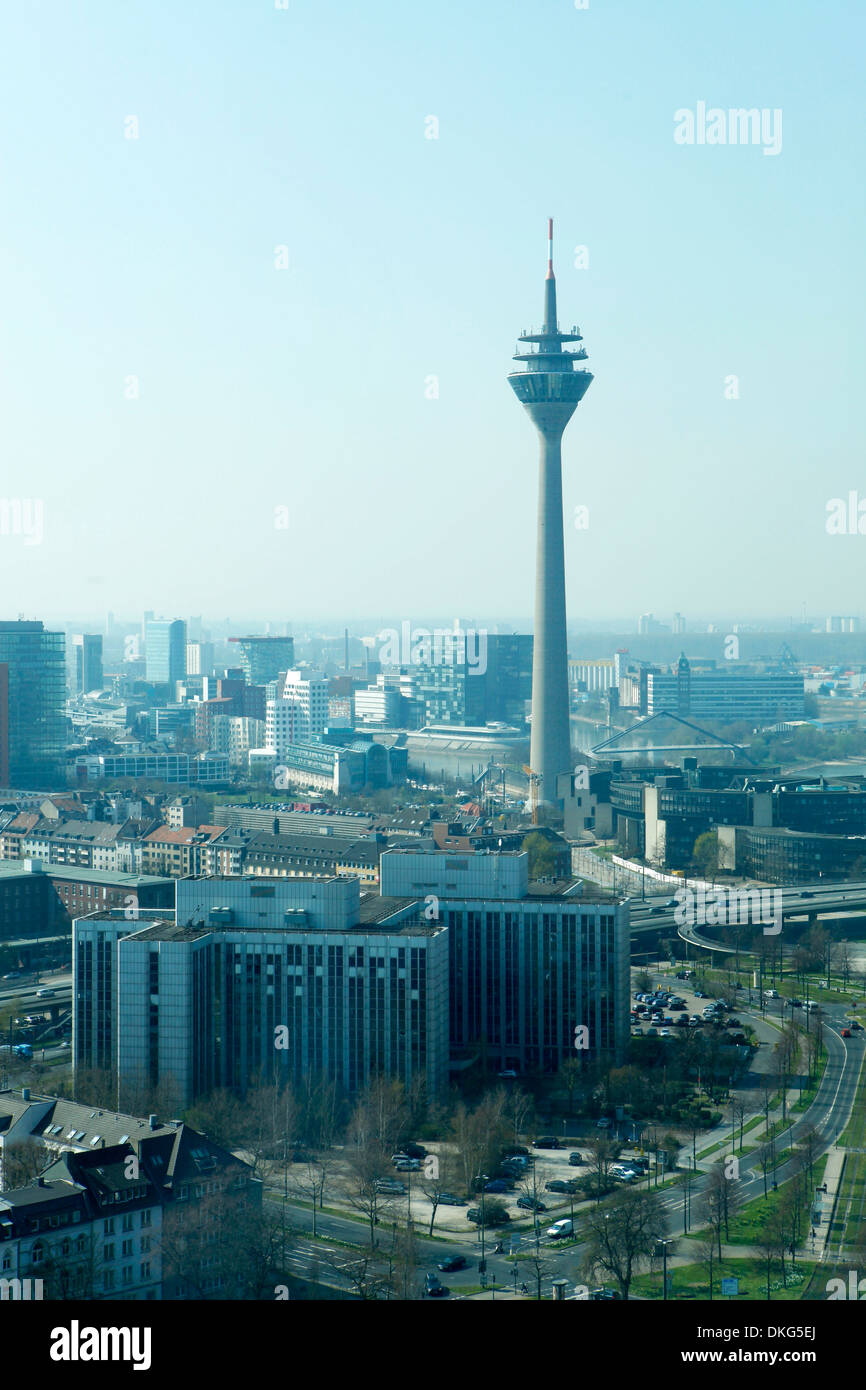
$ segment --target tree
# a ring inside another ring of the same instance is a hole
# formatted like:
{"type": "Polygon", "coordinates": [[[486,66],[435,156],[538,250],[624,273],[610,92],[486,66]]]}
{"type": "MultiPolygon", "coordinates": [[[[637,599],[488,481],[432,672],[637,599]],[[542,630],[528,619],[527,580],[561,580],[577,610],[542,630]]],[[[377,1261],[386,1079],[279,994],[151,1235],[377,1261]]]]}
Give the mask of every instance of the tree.
{"type": "MultiPolygon", "coordinates": [[[[719,1227],[724,1226],[725,1240],[729,1241],[729,1222],[737,1204],[737,1178],[730,1174],[726,1160],[720,1160],[713,1164],[709,1171],[705,1190],[708,1202],[717,1204],[719,1227]]],[[[721,1245],[719,1241],[719,1254],[721,1257],[721,1245]]]]}
{"type": "Polygon", "coordinates": [[[619,1157],[621,1150],[621,1144],[605,1135],[600,1135],[589,1140],[585,1146],[589,1154],[589,1166],[594,1178],[597,1202],[609,1186],[609,1171],[611,1166],[619,1157]]]}
{"type": "Polygon", "coordinates": [[[422,1174],[418,1181],[418,1185],[423,1195],[431,1204],[431,1215],[429,1233],[432,1237],[436,1217],[443,1193],[452,1192],[459,1183],[459,1163],[455,1155],[441,1151],[439,1155],[430,1155],[422,1166],[422,1174]]]}
{"type": "Polygon", "coordinates": [[[0,1173],[0,1191],[10,1191],[30,1184],[53,1159],[42,1144],[31,1137],[26,1137],[22,1142],[4,1146],[0,1153],[1,1168],[0,1173]]]}
{"type": "Polygon", "coordinates": [[[708,1300],[713,1301],[713,1271],[716,1258],[716,1232],[711,1226],[705,1234],[701,1235],[697,1241],[697,1249],[699,1254],[700,1262],[706,1266],[708,1271],[708,1300]]]}
{"type": "Polygon", "coordinates": [[[517,1142],[522,1134],[526,1132],[535,1112],[535,1101],[530,1093],[519,1087],[515,1087],[508,1095],[504,1111],[513,1127],[513,1141],[517,1142]]]}
{"type": "Polygon", "coordinates": [[[560,1064],[558,1078],[566,1092],[568,1097],[568,1113],[570,1117],[574,1117],[574,1096],[578,1088],[584,1080],[584,1065],[581,1060],[576,1057],[568,1057],[560,1064]]]}
{"type": "Polygon", "coordinates": [[[214,1184],[202,1197],[194,1202],[173,1204],[164,1212],[162,1234],[163,1277],[168,1296],[188,1300],[234,1299],[257,1300],[273,1296],[273,1290],[284,1272],[288,1237],[280,1217],[268,1207],[257,1206],[248,1189],[214,1184]]]}
{"type": "Polygon", "coordinates": [[[534,879],[554,875],[558,851],[556,845],[545,836],[534,830],[523,839],[520,850],[527,852],[529,856],[529,878],[534,879]]]}
{"type": "Polygon", "coordinates": [[[589,1210],[584,1217],[587,1247],[584,1266],[587,1276],[594,1277],[601,1271],[616,1281],[623,1300],[628,1300],[630,1287],[639,1264],[650,1259],[656,1244],[664,1235],[664,1212],[655,1193],[628,1189],[609,1202],[589,1210]]]}
{"type": "Polygon", "coordinates": [[[695,842],[692,854],[692,861],[695,872],[704,879],[714,879],[719,869],[719,855],[717,834],[714,830],[710,830],[698,836],[695,842]]]}
{"type": "Polygon", "coordinates": [[[317,1208],[323,1207],[323,1197],[325,1184],[332,1165],[326,1157],[309,1158],[306,1163],[293,1166],[291,1177],[286,1180],[288,1188],[311,1201],[312,1217],[312,1234],[314,1240],[317,1235],[317,1208]]]}
{"type": "Polygon", "coordinates": [[[647,970],[643,969],[638,972],[635,978],[635,982],[636,990],[641,993],[651,993],[653,986],[653,982],[652,977],[647,970]]]}
{"type": "Polygon", "coordinates": [[[380,1184],[391,1175],[392,1171],[387,1155],[375,1140],[371,1139],[355,1146],[348,1156],[349,1175],[347,1193],[350,1204],[364,1216],[369,1226],[370,1245],[373,1249],[376,1244],[375,1226],[379,1223],[381,1209],[392,1207],[394,1198],[392,1194],[382,1194],[380,1184]]]}

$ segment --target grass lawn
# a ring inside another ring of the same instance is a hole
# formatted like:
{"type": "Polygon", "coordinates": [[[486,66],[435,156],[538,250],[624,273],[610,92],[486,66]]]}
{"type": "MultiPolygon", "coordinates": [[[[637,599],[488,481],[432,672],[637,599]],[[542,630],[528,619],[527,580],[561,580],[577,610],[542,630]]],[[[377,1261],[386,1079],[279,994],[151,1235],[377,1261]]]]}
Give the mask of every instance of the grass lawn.
{"type": "MultiPolygon", "coordinates": [[[[781,1196],[791,1179],[782,1184],[776,1192],[769,1190],[766,1199],[762,1195],[732,1214],[729,1224],[729,1236],[726,1238],[723,1231],[723,1242],[729,1244],[753,1245],[759,1240],[766,1221],[777,1205],[781,1196]]],[[[821,1184],[827,1157],[823,1155],[816,1160],[813,1170],[813,1188],[821,1184]]],[[[810,1201],[808,1197],[805,1206],[804,1230],[808,1233],[810,1209],[810,1201]]],[[[698,1239],[707,1232],[689,1232],[688,1239],[698,1239]]],[[[771,1174],[768,1173],[768,1186],[771,1182],[771,1174]]]]}
{"type": "MultiPolygon", "coordinates": [[[[713,1299],[722,1299],[721,1278],[737,1277],[739,1281],[738,1301],[761,1301],[767,1298],[766,1263],[760,1259],[725,1258],[721,1261],[713,1260],[713,1299]]],[[[793,1301],[801,1299],[816,1264],[812,1261],[798,1261],[793,1271],[789,1259],[786,1266],[785,1284],[778,1261],[774,1261],[770,1277],[771,1301],[793,1301]]],[[[706,1265],[697,1263],[669,1268],[669,1277],[673,1277],[673,1286],[668,1296],[671,1300],[690,1298],[709,1301],[708,1269],[706,1265]]],[[[650,1299],[663,1299],[661,1270],[651,1273],[639,1275],[633,1282],[632,1293],[650,1299]]],[[[724,1297],[725,1302],[735,1301],[729,1297],[724,1297]]]]}

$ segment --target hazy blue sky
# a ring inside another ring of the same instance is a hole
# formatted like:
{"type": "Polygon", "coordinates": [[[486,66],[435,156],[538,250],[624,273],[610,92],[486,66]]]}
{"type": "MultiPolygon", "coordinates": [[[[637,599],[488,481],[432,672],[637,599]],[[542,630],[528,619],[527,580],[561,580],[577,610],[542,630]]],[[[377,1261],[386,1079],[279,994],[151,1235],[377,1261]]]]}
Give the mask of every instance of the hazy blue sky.
{"type": "Polygon", "coordinates": [[[532,615],[537,443],[506,382],[517,332],[541,318],[546,216],[555,215],[560,318],[582,328],[596,378],[566,435],[566,560],[570,619],[678,609],[689,615],[861,611],[866,536],[826,534],[826,502],[866,488],[863,441],[864,151],[861,71],[866,9],[858,0],[818,4],[785,0],[594,0],[582,11],[570,0],[444,0],[438,3],[275,0],[36,0],[4,9],[0,77],[0,430],[6,499],[42,499],[44,539],[0,535],[4,617],[156,612],[339,618],[373,614],[532,615]],[[782,109],[782,149],[674,143],[674,112],[698,105],[782,109]],[[571,525],[576,505],[589,506],[589,530],[571,525]],[[574,246],[589,247],[589,269],[574,268],[574,246]],[[739,399],[725,399],[725,377],[739,377],[739,399]],[[426,117],[439,119],[439,139],[425,139],[426,117]],[[138,118],[139,139],[125,139],[125,118],[138,118]],[[277,246],[288,247],[288,270],[274,268],[277,246]],[[275,527],[276,508],[288,508],[288,528],[275,527]]]}

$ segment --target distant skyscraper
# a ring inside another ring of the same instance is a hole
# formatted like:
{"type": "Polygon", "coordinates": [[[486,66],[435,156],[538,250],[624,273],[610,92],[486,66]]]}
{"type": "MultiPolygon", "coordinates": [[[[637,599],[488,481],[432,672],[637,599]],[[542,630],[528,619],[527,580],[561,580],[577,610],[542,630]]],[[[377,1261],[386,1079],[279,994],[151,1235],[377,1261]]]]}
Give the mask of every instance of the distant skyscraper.
{"type": "Polygon", "coordinates": [[[271,636],[259,635],[228,639],[233,643],[237,643],[240,649],[240,665],[249,684],[264,685],[277,679],[280,674],[294,667],[294,638],[285,636],[271,636]]]}
{"type": "Polygon", "coordinates": [[[80,694],[103,688],[103,668],[102,664],[103,640],[101,635],[89,634],[76,634],[72,638],[75,656],[75,691],[80,694]]]}
{"type": "MultiPolygon", "coordinates": [[[[65,784],[65,702],[66,690],[65,635],[60,632],[47,632],[40,621],[0,622],[0,664],[7,667],[8,749],[8,785],[23,789],[61,786],[65,784]]],[[[0,708],[0,739],[5,716],[0,708]]],[[[0,701],[2,697],[2,684],[0,680],[0,701]]]]}
{"type": "Polygon", "coordinates": [[[576,326],[568,333],[560,332],[557,320],[556,289],[552,257],[552,219],[548,224],[548,265],[545,289],[544,321],[540,332],[521,335],[519,342],[531,345],[528,351],[516,353],[514,359],[525,364],[524,370],[509,374],[509,382],[535,425],[540,439],[537,545],[530,766],[537,780],[535,791],[540,802],[556,802],[556,777],[571,770],[571,751],[568,690],[562,498],[561,440],[563,431],[594,377],[575,363],[588,357],[583,346],[572,352],[563,348],[565,342],[583,342],[576,326]]]}
{"type": "Polygon", "coordinates": [[[181,620],[151,620],[147,622],[145,638],[146,642],[146,680],[151,683],[169,685],[173,689],[175,682],[184,678],[186,674],[186,623],[181,620]]]}

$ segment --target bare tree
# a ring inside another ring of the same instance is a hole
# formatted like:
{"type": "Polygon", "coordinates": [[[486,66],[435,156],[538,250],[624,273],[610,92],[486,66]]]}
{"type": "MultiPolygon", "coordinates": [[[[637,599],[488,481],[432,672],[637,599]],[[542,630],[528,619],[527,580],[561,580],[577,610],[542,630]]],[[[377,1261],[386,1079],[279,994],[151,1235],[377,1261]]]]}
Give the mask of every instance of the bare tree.
{"type": "Polygon", "coordinates": [[[584,1219],[587,1245],[584,1268],[588,1275],[595,1276],[599,1270],[615,1279],[623,1299],[628,1300],[630,1286],[639,1265],[650,1258],[656,1244],[664,1235],[664,1214],[657,1195],[651,1192],[632,1190],[620,1194],[603,1208],[597,1206],[587,1212],[584,1219]]]}
{"type": "Polygon", "coordinates": [[[720,1226],[724,1227],[725,1239],[729,1241],[729,1222],[737,1204],[737,1185],[738,1179],[729,1172],[727,1160],[718,1160],[711,1168],[708,1174],[706,1189],[707,1201],[717,1201],[720,1226]]]}
{"type": "Polygon", "coordinates": [[[325,1157],[309,1158],[305,1163],[294,1165],[286,1186],[292,1191],[311,1201],[312,1219],[312,1234],[314,1240],[317,1235],[317,1208],[322,1209],[324,1189],[327,1177],[333,1166],[329,1159],[325,1157]]]}
{"type": "Polygon", "coordinates": [[[369,1226],[371,1250],[376,1244],[376,1228],[383,1208],[389,1208],[393,1203],[393,1195],[381,1192],[380,1184],[393,1174],[386,1154],[381,1145],[374,1139],[369,1139],[365,1142],[358,1144],[348,1154],[349,1177],[347,1191],[348,1200],[355,1209],[362,1213],[369,1226]]]}
{"type": "Polygon", "coordinates": [[[32,1137],[28,1137],[21,1142],[10,1145],[6,1144],[0,1151],[0,1161],[2,1165],[0,1172],[0,1191],[9,1191],[28,1185],[53,1159],[45,1147],[32,1137]]]}
{"type": "Polygon", "coordinates": [[[595,1180],[596,1200],[599,1201],[604,1192],[608,1188],[610,1167],[619,1157],[621,1150],[621,1145],[616,1141],[603,1135],[598,1137],[593,1137],[585,1144],[590,1156],[590,1168],[595,1180]]]}
{"type": "Polygon", "coordinates": [[[421,1193],[432,1206],[429,1233],[432,1237],[436,1217],[443,1193],[451,1192],[459,1182],[459,1163],[455,1155],[449,1152],[440,1152],[440,1155],[428,1155],[422,1166],[422,1174],[418,1182],[421,1193]]]}

